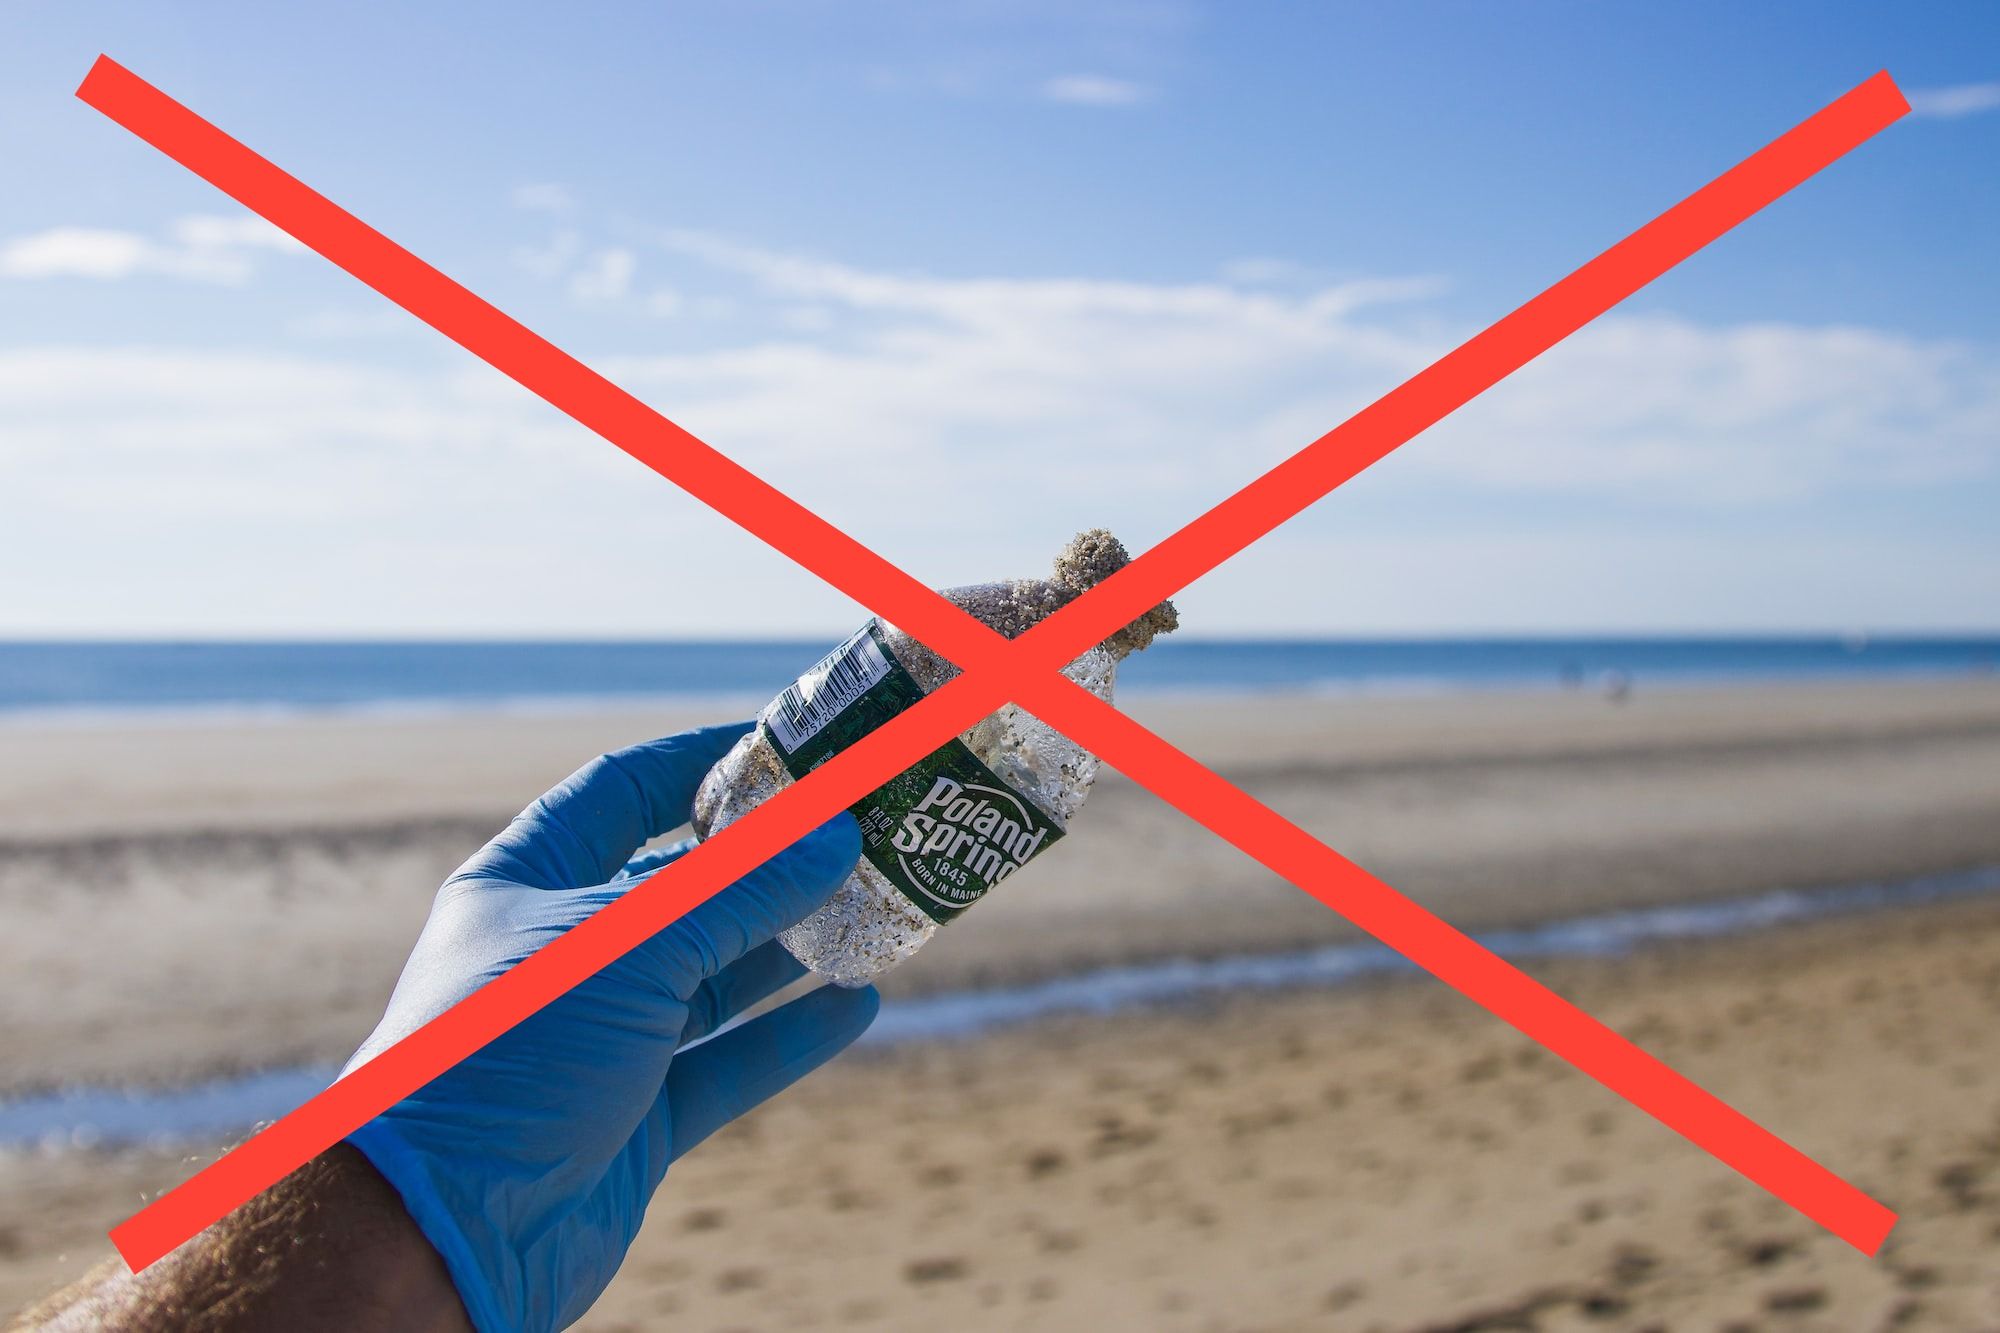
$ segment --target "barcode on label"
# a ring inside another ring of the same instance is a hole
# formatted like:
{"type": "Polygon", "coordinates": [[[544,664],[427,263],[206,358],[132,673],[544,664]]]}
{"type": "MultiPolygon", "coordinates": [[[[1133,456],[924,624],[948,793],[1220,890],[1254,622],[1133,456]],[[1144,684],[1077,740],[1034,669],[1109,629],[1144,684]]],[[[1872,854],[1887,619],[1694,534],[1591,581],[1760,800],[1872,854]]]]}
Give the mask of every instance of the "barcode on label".
{"type": "Polygon", "coordinates": [[[767,709],[764,721],[787,754],[794,753],[890,672],[889,660],[866,627],[835,650],[783,692],[767,709]]]}

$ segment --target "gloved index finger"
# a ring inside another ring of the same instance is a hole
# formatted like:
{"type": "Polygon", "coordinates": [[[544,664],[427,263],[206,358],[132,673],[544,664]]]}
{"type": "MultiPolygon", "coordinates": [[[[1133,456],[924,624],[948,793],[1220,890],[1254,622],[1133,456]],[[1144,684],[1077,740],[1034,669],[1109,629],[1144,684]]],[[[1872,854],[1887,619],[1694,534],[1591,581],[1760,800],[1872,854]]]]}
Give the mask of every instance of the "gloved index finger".
{"type": "Polygon", "coordinates": [[[704,901],[642,946],[642,955],[653,960],[676,993],[686,999],[703,978],[709,978],[822,907],[854,871],[862,850],[861,833],[852,813],[842,811],[728,887],[704,901]]]}
{"type": "Polygon", "coordinates": [[[536,801],[460,869],[459,875],[489,875],[545,889],[578,888],[607,882],[644,843],[687,822],[696,791],[708,771],[753,724],[742,722],[688,731],[599,756],[536,801]]]}

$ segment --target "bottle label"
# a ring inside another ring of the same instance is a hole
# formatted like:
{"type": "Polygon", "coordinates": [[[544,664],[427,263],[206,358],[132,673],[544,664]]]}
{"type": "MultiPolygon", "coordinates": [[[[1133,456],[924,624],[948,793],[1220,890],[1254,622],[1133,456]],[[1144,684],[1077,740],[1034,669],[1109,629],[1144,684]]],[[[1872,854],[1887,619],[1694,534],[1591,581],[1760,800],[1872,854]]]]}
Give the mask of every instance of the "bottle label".
{"type": "MultiPolygon", "coordinates": [[[[1064,830],[1023,794],[995,773],[956,737],[849,808],[861,828],[864,855],[885,878],[935,921],[946,923],[1064,834],[1064,830]]],[[[873,620],[784,691],[759,718],[766,736],[793,779],[798,779],[924,697],[920,685],[887,649],[873,620]]]]}

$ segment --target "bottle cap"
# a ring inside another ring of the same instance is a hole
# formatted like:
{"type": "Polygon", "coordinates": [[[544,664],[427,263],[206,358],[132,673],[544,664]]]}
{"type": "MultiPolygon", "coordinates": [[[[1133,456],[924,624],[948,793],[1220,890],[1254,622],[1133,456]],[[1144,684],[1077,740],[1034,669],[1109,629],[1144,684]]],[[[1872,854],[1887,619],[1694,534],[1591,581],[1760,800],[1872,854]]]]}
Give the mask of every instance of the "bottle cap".
{"type": "MultiPolygon", "coordinates": [[[[1057,586],[1061,603],[1067,603],[1129,564],[1131,559],[1121,542],[1106,529],[1090,529],[1075,536],[1055,558],[1052,582],[1057,586]]],[[[1104,649],[1118,659],[1147,647],[1157,635],[1170,632],[1178,626],[1178,610],[1170,600],[1162,602],[1104,641],[1104,649]]]]}

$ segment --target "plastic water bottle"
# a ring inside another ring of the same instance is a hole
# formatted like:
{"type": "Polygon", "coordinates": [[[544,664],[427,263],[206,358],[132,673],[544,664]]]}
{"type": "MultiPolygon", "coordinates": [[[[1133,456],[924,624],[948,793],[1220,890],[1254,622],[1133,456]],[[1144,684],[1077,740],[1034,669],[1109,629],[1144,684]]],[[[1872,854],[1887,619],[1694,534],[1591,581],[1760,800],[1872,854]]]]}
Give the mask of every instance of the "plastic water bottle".
{"type": "MultiPolygon", "coordinates": [[[[782,944],[806,966],[843,986],[860,986],[915,952],[936,931],[1061,838],[1097,776],[1096,757],[1010,703],[849,807],[862,831],[863,854],[854,872],[824,908],[780,936],[782,944]]],[[[762,709],[756,726],[707,774],[694,803],[693,828],[706,838],[958,674],[958,669],[903,632],[877,619],[860,629],[762,709]]],[[[1050,579],[1009,581],[944,590],[944,596],[1004,636],[1014,638],[1129,562],[1123,546],[1106,531],[1081,533],[1059,554],[1050,579]]],[[[1166,601],[1070,664],[1062,673],[1106,701],[1112,698],[1118,662],[1178,625],[1175,607],[1166,601]]]]}

